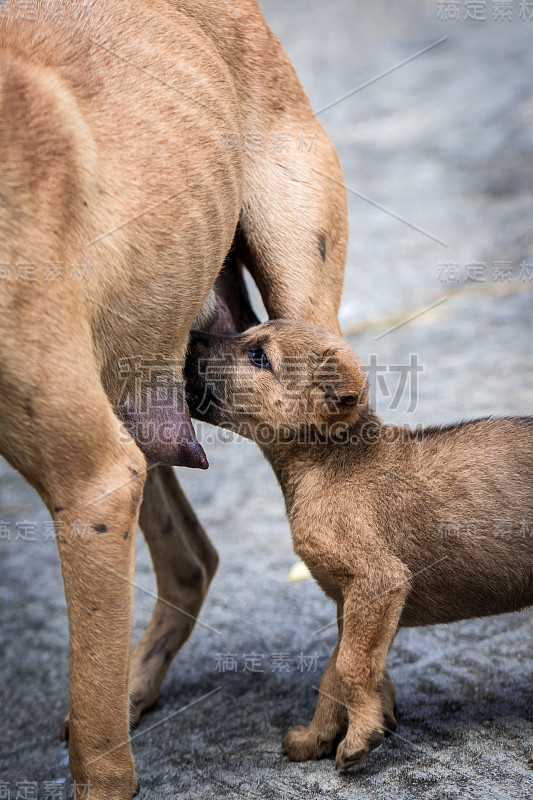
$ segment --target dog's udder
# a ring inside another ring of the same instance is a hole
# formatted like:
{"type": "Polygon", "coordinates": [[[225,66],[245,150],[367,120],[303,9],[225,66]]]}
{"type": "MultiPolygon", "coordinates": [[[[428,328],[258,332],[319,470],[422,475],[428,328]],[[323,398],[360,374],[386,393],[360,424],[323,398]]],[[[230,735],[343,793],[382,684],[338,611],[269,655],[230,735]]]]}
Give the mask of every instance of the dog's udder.
{"type": "MultiPolygon", "coordinates": [[[[151,464],[165,464],[171,466],[182,466],[192,468],[207,469],[209,465],[204,451],[196,437],[187,405],[175,392],[175,386],[169,385],[166,389],[166,396],[161,396],[162,386],[159,391],[158,400],[161,404],[154,408],[149,405],[147,411],[135,413],[135,404],[126,403],[116,407],[116,411],[128,432],[151,464]]],[[[139,498],[134,498],[132,492],[132,501],[136,504],[139,498]]]]}
{"type": "Polygon", "coordinates": [[[194,321],[191,329],[194,330],[223,335],[231,335],[237,333],[237,328],[234,318],[226,301],[220,292],[213,288],[210,291],[202,308],[194,321]]]}

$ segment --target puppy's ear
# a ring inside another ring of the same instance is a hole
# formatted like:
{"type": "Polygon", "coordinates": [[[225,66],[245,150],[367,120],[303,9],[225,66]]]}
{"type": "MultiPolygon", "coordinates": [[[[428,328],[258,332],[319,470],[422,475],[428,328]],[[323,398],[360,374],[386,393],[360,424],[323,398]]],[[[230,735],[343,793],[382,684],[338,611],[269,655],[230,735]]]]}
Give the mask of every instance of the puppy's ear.
{"type": "Polygon", "coordinates": [[[355,417],[362,406],[366,404],[368,397],[368,383],[366,374],[362,365],[355,353],[340,351],[327,351],[323,356],[322,361],[317,370],[318,386],[322,393],[322,399],[328,415],[340,415],[344,418],[355,417]]]}

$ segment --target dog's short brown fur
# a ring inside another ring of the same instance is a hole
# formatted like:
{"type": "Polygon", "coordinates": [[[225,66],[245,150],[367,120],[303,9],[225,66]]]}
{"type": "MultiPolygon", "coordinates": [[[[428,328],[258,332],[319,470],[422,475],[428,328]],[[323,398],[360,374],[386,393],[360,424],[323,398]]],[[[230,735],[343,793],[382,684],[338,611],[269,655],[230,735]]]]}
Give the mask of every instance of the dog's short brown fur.
{"type": "Polygon", "coordinates": [[[338,604],[339,641],[323,676],[315,715],[309,727],[296,727],[286,735],[283,746],[290,759],[304,760],[331,753],[337,742],[336,767],[343,771],[363,761],[388,730],[394,730],[394,690],[386,672],[387,655],[399,626],[427,625],[517,610],[533,603],[533,417],[481,419],[450,426],[413,431],[384,424],[368,405],[368,380],[359,358],[341,338],[296,321],[267,322],[233,338],[193,333],[188,366],[190,404],[199,418],[227,427],[257,441],[272,465],[283,490],[295,550],[326,593],[338,604]]]}
{"type": "Polygon", "coordinates": [[[36,488],[63,534],[58,541],[69,619],[70,641],[70,767],[77,785],[90,785],[91,800],[129,800],[138,786],[127,732],[131,697],[134,720],[155,701],[171,659],[190,633],[217,564],[216,553],[179,488],[170,464],[206,467],[205,455],[195,438],[184,399],[180,368],[176,367],[163,412],[149,410],[144,421],[157,428],[158,436],[141,440],[136,411],[150,389],[121,368],[131,357],[179,364],[185,353],[190,325],[234,330],[232,319],[221,327],[217,308],[239,312],[240,278],[219,281],[216,298],[211,289],[233,244],[230,268],[244,262],[255,278],[270,316],[300,318],[336,331],[347,239],[346,194],[336,153],[313,114],[286,53],[265,24],[254,0],[107,0],[86,5],[73,2],[22,4],[8,0],[0,5],[0,232],[0,453],[36,488]],[[136,523],[139,515],[157,573],[158,599],[149,628],[130,656],[136,523]],[[62,264],[63,279],[46,279],[49,264],[62,264]],[[75,277],[90,263],[89,281],[75,277]]]}

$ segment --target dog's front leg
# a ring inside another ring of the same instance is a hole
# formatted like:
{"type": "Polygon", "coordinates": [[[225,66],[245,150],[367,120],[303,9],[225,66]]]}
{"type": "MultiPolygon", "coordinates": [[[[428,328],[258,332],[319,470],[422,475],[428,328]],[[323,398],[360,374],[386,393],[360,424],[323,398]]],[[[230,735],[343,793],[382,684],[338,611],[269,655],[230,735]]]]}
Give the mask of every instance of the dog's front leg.
{"type": "Polygon", "coordinates": [[[136,721],[144,711],[155,703],[172,659],[191,633],[211,581],[218,565],[218,556],[183,492],[171,467],[158,466],[149,471],[140,516],[140,524],[149,547],[157,580],[158,597],[148,628],[132,651],[131,672],[131,707],[132,721],[136,721]]]}
{"type": "Polygon", "coordinates": [[[377,557],[374,570],[367,562],[365,566],[365,578],[354,578],[345,591],[343,630],[337,658],[337,670],[341,683],[348,716],[348,729],[345,737],[338,746],[336,758],[336,768],[343,771],[362,762],[374,748],[381,744],[387,726],[384,717],[383,699],[390,695],[389,687],[390,681],[385,669],[387,655],[395,635],[408,589],[407,572],[401,563],[377,557]]]}
{"type": "Polygon", "coordinates": [[[132,441],[121,456],[106,461],[106,454],[121,447],[111,440],[108,450],[84,455],[85,463],[99,461],[104,465],[92,474],[67,486],[63,481],[51,492],[53,517],[60,526],[57,540],[68,611],[70,655],[69,676],[69,757],[71,772],[76,787],[75,798],[89,792],[92,800],[128,800],[139,791],[129,740],[129,717],[128,694],[135,558],[135,533],[145,477],[145,459],[132,441]]]}

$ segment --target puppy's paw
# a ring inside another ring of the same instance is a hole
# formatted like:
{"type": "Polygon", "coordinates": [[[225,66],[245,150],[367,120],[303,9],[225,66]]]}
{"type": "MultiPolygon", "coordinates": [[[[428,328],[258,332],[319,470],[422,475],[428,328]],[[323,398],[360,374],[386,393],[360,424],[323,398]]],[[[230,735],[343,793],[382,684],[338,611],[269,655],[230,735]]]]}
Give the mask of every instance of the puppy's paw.
{"type": "Polygon", "coordinates": [[[282,744],[282,751],[291,761],[302,761],[318,759],[332,754],[338,737],[334,736],[324,736],[319,734],[315,731],[311,730],[311,726],[307,727],[299,725],[295,727],[288,732],[284,738],[282,744]]]}
{"type": "Polygon", "coordinates": [[[368,756],[371,751],[383,743],[384,737],[384,733],[378,730],[374,730],[365,743],[359,747],[353,745],[350,740],[348,734],[338,746],[335,763],[336,769],[340,772],[345,772],[353,767],[361,764],[368,756]]]}

